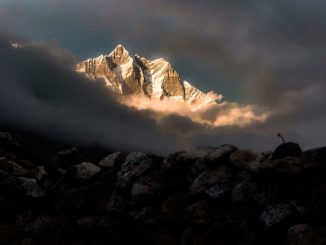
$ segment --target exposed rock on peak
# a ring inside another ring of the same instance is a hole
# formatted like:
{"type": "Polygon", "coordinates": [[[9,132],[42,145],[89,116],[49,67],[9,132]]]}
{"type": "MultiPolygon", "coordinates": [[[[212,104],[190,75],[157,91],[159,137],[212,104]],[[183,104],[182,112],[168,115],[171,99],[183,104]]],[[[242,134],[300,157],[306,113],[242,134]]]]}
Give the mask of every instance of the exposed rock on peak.
{"type": "Polygon", "coordinates": [[[119,65],[121,65],[127,63],[127,62],[132,61],[132,59],[129,54],[129,52],[120,44],[118,45],[117,45],[115,49],[108,55],[105,57],[111,59],[111,61],[119,65]]]}
{"type": "Polygon", "coordinates": [[[120,44],[108,55],[102,55],[96,58],[92,58],[77,64],[76,69],[78,73],[84,73],[89,79],[103,79],[109,88],[118,93],[123,95],[130,94],[141,94],[150,98],[161,99],[166,98],[185,102],[191,104],[199,101],[203,103],[211,103],[221,98],[222,97],[213,93],[206,94],[193,86],[189,83],[181,80],[180,76],[168,61],[162,58],[153,60],[149,60],[138,55],[131,57],[128,51],[120,44]]]}

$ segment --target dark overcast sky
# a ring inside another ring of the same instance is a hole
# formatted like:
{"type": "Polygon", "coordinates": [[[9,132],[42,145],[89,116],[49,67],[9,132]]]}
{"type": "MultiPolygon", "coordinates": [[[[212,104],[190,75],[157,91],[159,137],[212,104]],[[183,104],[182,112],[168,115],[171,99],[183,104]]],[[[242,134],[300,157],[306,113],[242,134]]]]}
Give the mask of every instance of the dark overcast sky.
{"type": "Polygon", "coordinates": [[[290,131],[300,139],[322,142],[326,139],[324,127],[326,102],[326,68],[326,2],[322,0],[232,0],[98,0],[0,0],[0,30],[18,35],[29,40],[48,41],[57,42],[59,47],[67,49],[79,60],[111,51],[117,43],[123,43],[131,53],[138,53],[149,58],[161,56],[169,59],[185,80],[189,80],[205,91],[214,90],[225,95],[228,100],[252,103],[265,106],[276,113],[267,126],[275,125],[275,131],[285,132],[290,131]]]}
{"type": "MultiPolygon", "coordinates": [[[[200,1],[188,0],[60,0],[0,0],[1,28],[34,40],[57,41],[60,47],[70,50],[79,60],[109,52],[118,43],[122,43],[133,53],[138,53],[149,58],[163,56],[172,62],[184,79],[189,80],[206,91],[212,89],[218,91],[233,100],[248,101],[261,98],[270,88],[262,87],[260,93],[252,93],[253,82],[258,79],[270,79],[270,73],[277,77],[282,76],[282,83],[302,82],[293,80],[310,78],[311,74],[303,77],[299,73],[303,65],[311,65],[311,55],[320,54],[320,47],[324,53],[325,33],[325,0],[249,0],[245,1],[235,0],[231,1],[223,0],[216,1],[208,0],[200,1]],[[293,61],[299,65],[290,65],[293,61]]],[[[305,69],[315,69],[309,66],[305,69]]]]}

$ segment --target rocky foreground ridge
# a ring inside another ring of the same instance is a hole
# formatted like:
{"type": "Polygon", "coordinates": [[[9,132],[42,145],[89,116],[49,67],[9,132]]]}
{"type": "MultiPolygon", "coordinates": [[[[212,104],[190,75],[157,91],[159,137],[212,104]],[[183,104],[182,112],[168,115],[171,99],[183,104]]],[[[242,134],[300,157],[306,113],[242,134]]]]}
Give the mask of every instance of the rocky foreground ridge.
{"type": "Polygon", "coordinates": [[[303,152],[296,143],[284,143],[271,153],[258,154],[250,150],[245,150],[229,145],[200,149],[194,152],[176,152],[165,158],[137,152],[114,152],[100,161],[91,163],[76,149],[61,151],[43,163],[36,163],[20,151],[21,146],[7,133],[0,133],[0,244],[180,244],[184,245],[207,244],[233,244],[260,245],[264,244],[315,245],[326,244],[326,148],[319,148],[303,152]]]}

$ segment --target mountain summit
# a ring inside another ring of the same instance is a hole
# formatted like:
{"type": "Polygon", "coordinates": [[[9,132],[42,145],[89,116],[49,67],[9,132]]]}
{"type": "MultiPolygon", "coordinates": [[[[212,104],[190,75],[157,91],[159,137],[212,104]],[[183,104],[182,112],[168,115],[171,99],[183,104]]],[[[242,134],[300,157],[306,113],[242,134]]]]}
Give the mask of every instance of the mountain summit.
{"type": "Polygon", "coordinates": [[[178,101],[183,101],[190,104],[199,103],[209,104],[219,100],[223,97],[212,92],[205,93],[185,81],[181,80],[180,76],[173,68],[171,64],[162,58],[153,60],[149,60],[143,57],[136,55],[132,57],[129,53],[120,43],[112,52],[107,55],[101,55],[96,58],[90,58],[76,65],[76,71],[80,73],[84,73],[88,78],[93,80],[98,79],[103,79],[108,87],[114,91],[122,95],[135,94],[145,95],[149,98],[164,99],[170,99],[178,101]]]}

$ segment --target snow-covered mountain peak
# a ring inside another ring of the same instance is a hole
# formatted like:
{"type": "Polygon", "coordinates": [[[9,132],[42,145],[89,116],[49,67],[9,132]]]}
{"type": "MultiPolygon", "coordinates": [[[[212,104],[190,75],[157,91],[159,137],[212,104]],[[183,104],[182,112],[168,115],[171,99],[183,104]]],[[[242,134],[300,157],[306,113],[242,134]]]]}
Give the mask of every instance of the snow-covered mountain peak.
{"type": "Polygon", "coordinates": [[[171,64],[163,58],[159,58],[154,60],[150,60],[138,55],[131,57],[128,51],[120,43],[112,52],[107,55],[102,55],[96,58],[87,60],[77,64],[76,69],[78,73],[84,73],[89,79],[103,79],[109,88],[116,92],[124,95],[127,94],[141,94],[151,98],[162,99],[166,98],[184,102],[190,104],[197,103],[200,101],[206,101],[203,103],[214,103],[219,96],[207,96],[207,94],[196,88],[189,83],[181,80],[180,75],[176,72],[171,64]]]}

